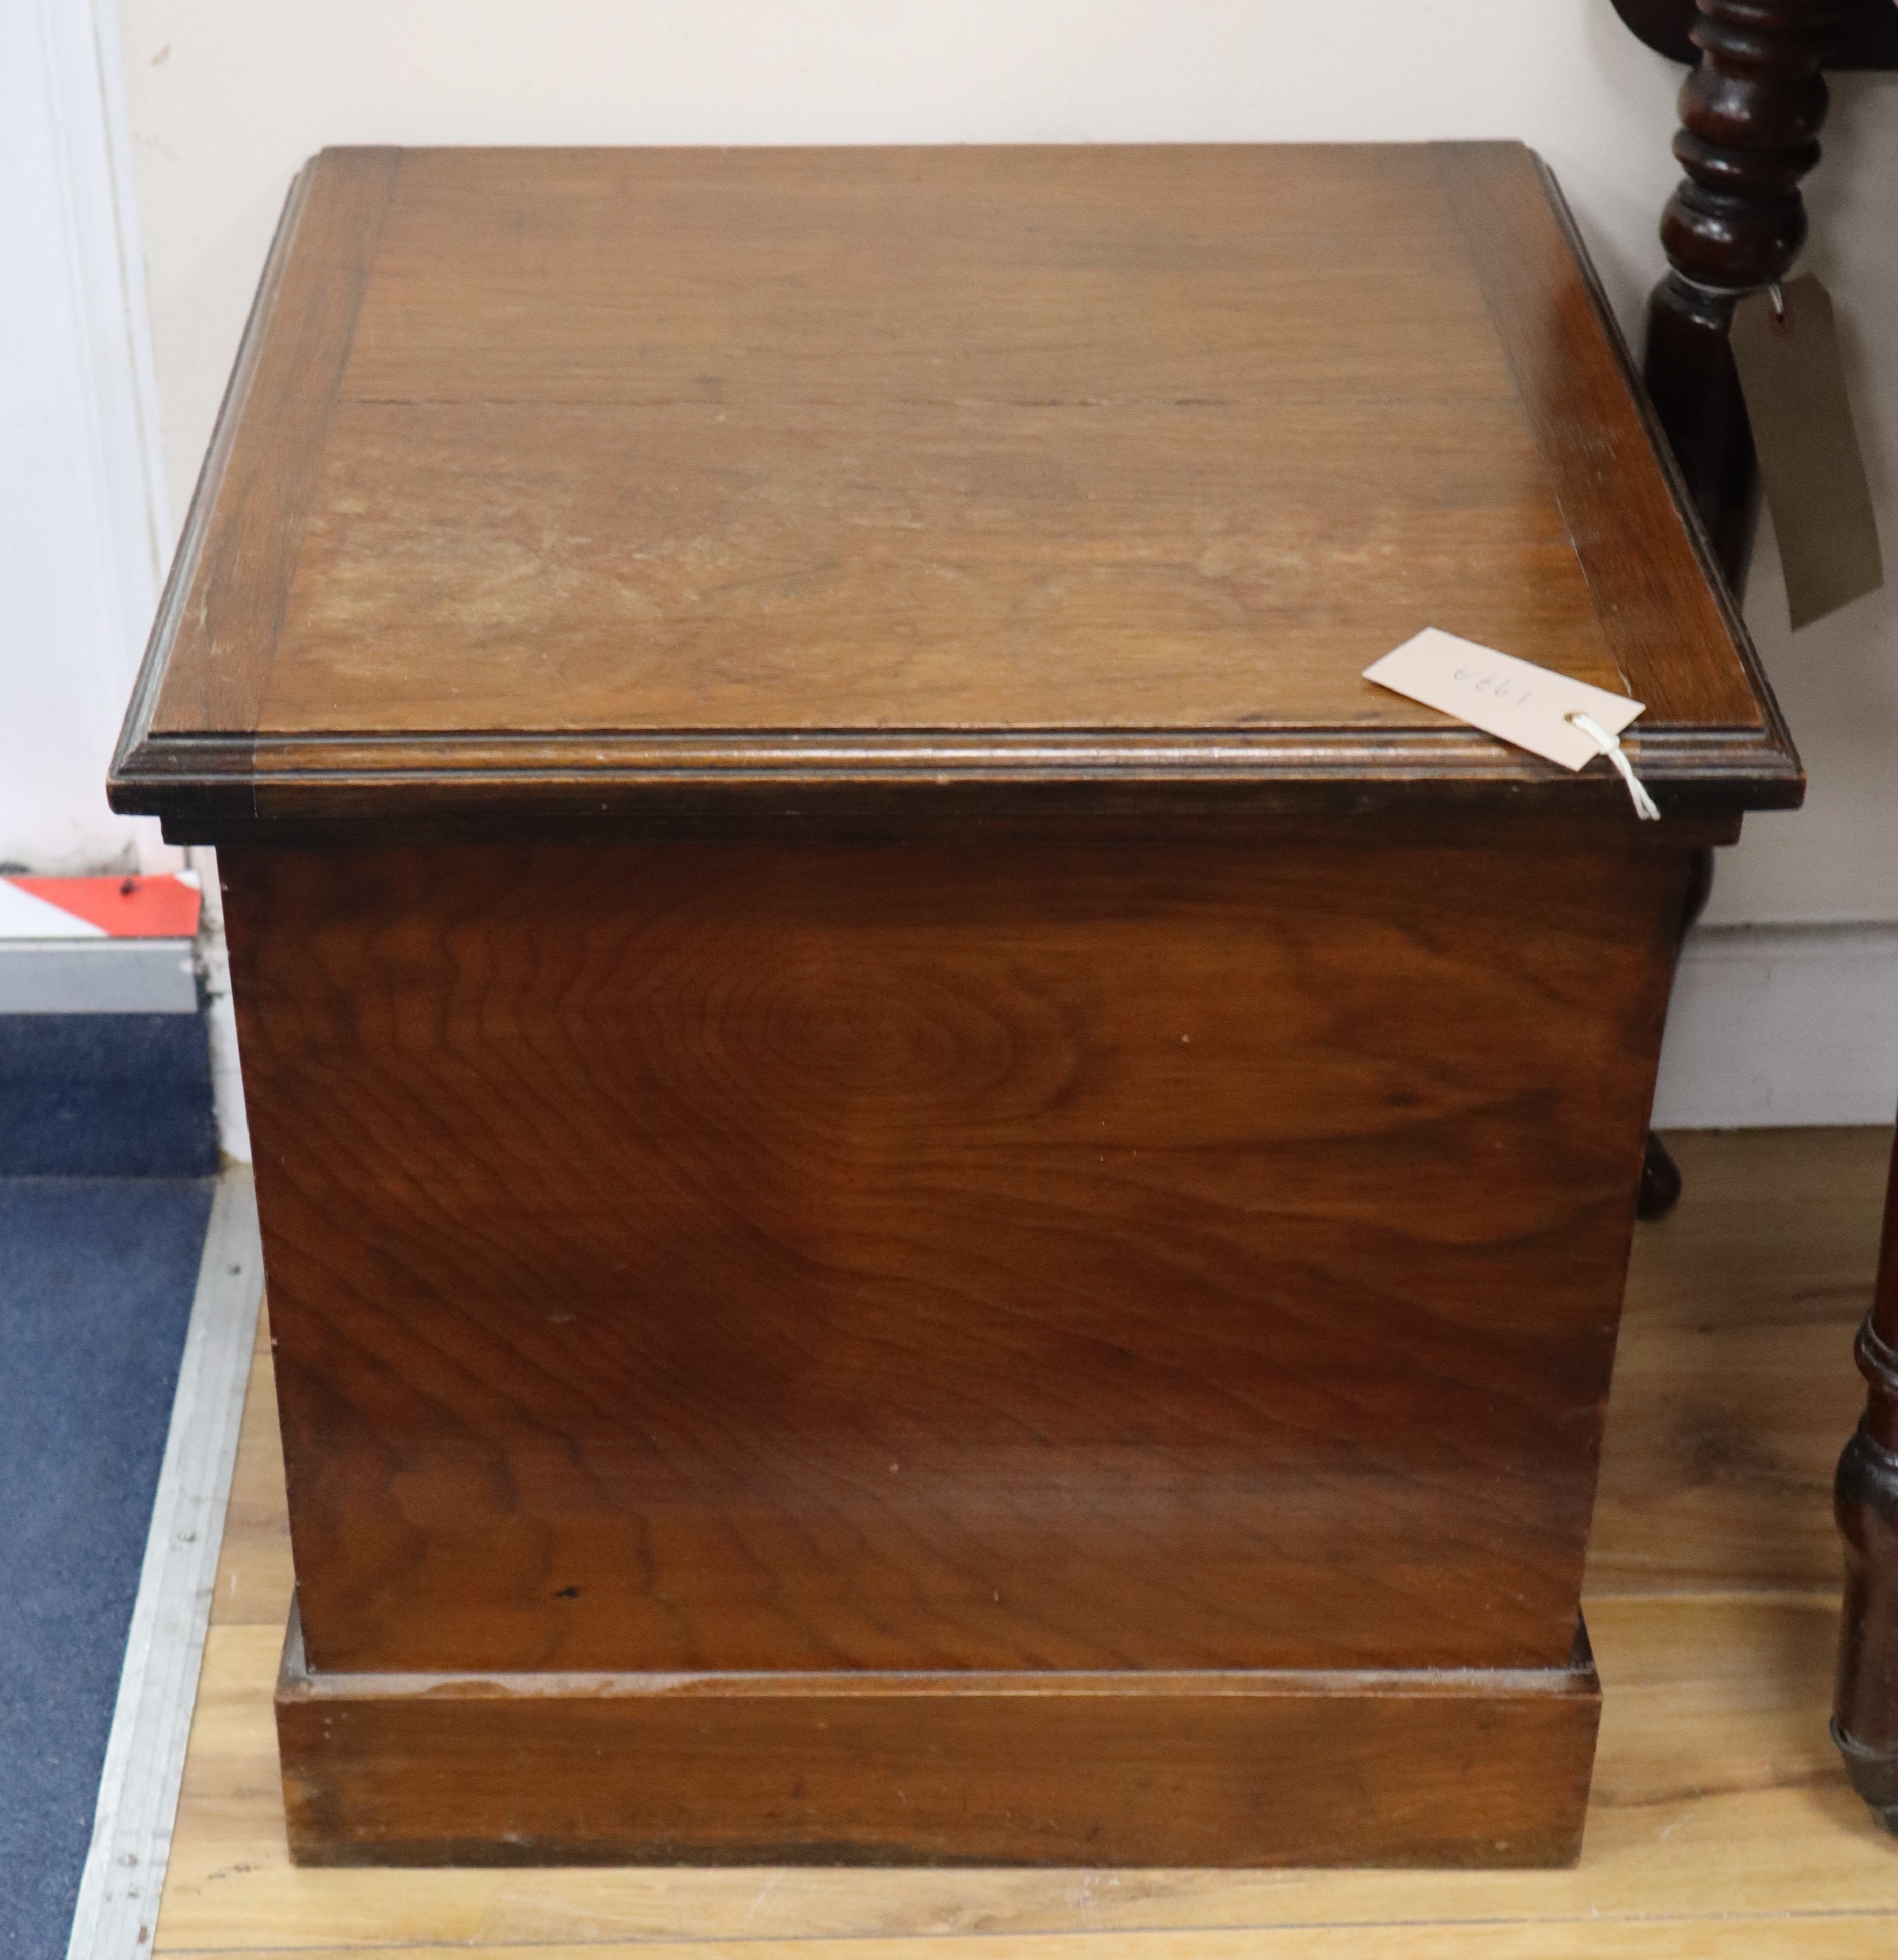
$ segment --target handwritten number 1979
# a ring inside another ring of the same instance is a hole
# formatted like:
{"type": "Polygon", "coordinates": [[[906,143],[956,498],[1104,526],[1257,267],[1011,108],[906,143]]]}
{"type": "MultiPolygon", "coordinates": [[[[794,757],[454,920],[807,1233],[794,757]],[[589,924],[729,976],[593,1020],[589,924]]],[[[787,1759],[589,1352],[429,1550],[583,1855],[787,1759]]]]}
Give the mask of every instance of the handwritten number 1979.
{"type": "Polygon", "coordinates": [[[1454,671],[1456,682],[1470,687],[1475,692],[1491,694],[1498,700],[1520,706],[1527,705],[1534,692],[1531,686],[1511,682],[1508,677],[1496,670],[1485,671],[1460,666],[1454,671]],[[1511,692],[1512,687],[1520,687],[1521,692],[1511,692]]]}

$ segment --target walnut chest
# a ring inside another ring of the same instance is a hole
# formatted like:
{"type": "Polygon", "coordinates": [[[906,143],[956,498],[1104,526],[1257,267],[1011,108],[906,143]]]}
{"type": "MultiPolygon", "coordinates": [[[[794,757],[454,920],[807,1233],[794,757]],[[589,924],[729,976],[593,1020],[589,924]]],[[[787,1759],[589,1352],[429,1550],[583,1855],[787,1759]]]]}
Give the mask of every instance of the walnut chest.
{"type": "Polygon", "coordinates": [[[298,1590],[278,1704],[291,1842],[306,1860],[1552,1863],[1579,1844],[1599,1698],[1577,1606],[1647,1115],[1683,909],[1704,851],[1801,791],[1798,762],[1677,486],[1559,197],[1528,151],[1493,145],[325,152],[291,196],[113,771],[113,801],[219,851],[275,1334],[298,1590]],[[1647,702],[1631,747],[1664,818],[1643,825],[1605,764],[1572,776],[1362,680],[1371,660],[1433,625],[1647,702]]]}

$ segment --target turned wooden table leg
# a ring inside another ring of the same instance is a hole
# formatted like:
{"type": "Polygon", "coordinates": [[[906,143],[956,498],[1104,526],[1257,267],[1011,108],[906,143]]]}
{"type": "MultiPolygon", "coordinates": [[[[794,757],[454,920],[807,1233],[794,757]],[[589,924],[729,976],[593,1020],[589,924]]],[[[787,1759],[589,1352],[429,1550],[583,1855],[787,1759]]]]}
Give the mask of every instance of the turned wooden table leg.
{"type": "Polygon", "coordinates": [[[1836,1489],[1836,1512],[1845,1546],[1845,1586],[1839,1672],[1833,1730],[1854,1786],[1887,1828],[1898,1833],[1898,1150],[1895,1150],[1887,1198],[1880,1265],[1874,1301],[1858,1337],[1855,1358],[1869,1385],[1866,1413],[1840,1460],[1836,1489]]]}
{"type": "MultiPolygon", "coordinates": [[[[1699,0],[1700,14],[1691,34],[1703,58],[1683,85],[1674,152],[1686,173],[1664,212],[1661,234],[1670,269],[1651,297],[1643,367],[1645,385],[1721,569],[1736,596],[1744,593],[1760,493],[1753,438],[1729,343],[1733,308],[1740,296],[1786,275],[1807,234],[1800,182],[1817,161],[1828,94],[1818,62],[1842,11],[1838,0],[1699,0]]],[[[1679,1200],[1681,1175],[1660,1137],[1650,1133],[1642,1171],[1637,1214],[1648,1221],[1667,1216],[1679,1200]]],[[[1683,924],[1683,933],[1704,904],[1712,871],[1709,853],[1706,877],[1683,924]]]]}
{"type": "Polygon", "coordinates": [[[1840,13],[1839,0],[1702,0],[1692,37],[1703,59],[1683,85],[1674,153],[1686,172],[1664,212],[1661,234],[1670,270],[1651,295],[1644,365],[1645,382],[1721,567],[1737,595],[1744,590],[1759,501],[1756,460],[1729,342],[1733,307],[1740,296],[1786,275],[1805,240],[1808,224],[1798,184],[1817,162],[1829,94],[1818,62],[1840,13]]]}

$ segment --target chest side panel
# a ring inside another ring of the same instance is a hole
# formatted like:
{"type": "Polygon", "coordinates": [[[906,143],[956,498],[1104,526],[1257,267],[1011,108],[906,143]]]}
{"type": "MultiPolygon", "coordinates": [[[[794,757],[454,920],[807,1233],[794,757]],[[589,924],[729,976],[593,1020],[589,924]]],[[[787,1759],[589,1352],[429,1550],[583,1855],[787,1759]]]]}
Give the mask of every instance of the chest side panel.
{"type": "Polygon", "coordinates": [[[1528,855],[1428,848],[884,850],[734,846],[225,853],[235,978],[269,1265],[302,1612],[313,1664],[324,1669],[1546,1666],[1566,1662],[1683,871],[1673,853],[1528,855]]]}

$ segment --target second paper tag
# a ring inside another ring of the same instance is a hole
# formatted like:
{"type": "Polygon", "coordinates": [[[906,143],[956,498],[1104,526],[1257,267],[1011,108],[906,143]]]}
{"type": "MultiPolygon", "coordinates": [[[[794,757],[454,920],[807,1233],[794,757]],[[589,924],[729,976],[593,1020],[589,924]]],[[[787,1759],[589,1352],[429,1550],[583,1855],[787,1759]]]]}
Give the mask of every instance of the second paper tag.
{"type": "Polygon", "coordinates": [[[1731,341],[1784,570],[1791,625],[1795,630],[1880,586],[1884,575],[1875,516],[1854,426],[1832,303],[1823,285],[1805,275],[1741,301],[1734,310],[1731,341]]]}

